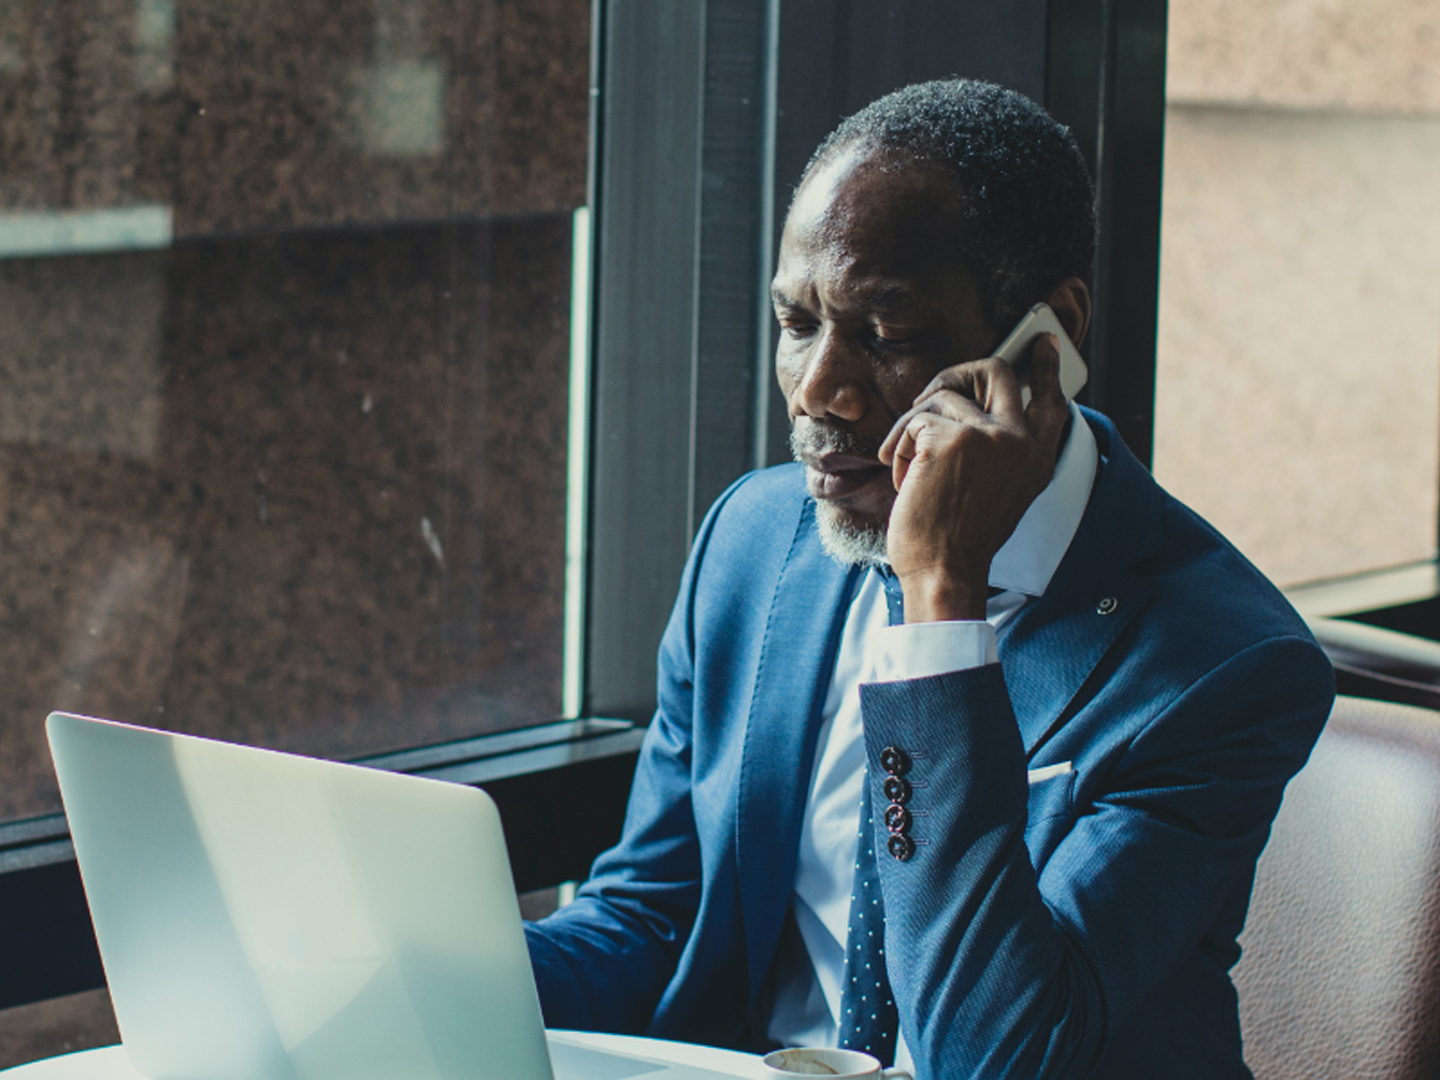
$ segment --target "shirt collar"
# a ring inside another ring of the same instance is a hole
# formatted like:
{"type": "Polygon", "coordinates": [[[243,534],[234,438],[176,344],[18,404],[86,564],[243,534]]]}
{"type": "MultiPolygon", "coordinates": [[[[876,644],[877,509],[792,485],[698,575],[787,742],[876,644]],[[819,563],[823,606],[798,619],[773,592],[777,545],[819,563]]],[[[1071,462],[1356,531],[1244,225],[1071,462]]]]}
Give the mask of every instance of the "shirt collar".
{"type": "Polygon", "coordinates": [[[1051,481],[1030,506],[1010,537],[995,555],[991,565],[989,583],[991,587],[1032,596],[1042,595],[1073,539],[1085,511],[1097,471],[1098,449],[1094,436],[1078,407],[1071,402],[1069,432],[1057,462],[1051,481]]]}

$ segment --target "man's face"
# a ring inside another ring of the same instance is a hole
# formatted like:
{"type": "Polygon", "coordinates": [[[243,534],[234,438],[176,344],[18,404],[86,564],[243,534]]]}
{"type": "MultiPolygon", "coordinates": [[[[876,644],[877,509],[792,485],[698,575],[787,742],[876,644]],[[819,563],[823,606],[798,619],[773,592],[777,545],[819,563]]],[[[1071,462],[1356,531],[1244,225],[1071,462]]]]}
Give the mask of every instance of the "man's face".
{"type": "Polygon", "coordinates": [[[795,455],[805,466],[809,491],[818,501],[822,537],[831,553],[849,562],[883,562],[885,530],[896,494],[890,470],[879,462],[878,450],[893,424],[941,369],[987,355],[1000,336],[983,312],[975,279],[959,258],[959,218],[953,182],[939,167],[889,152],[850,147],[840,149],[805,179],[786,220],[772,292],[781,335],[776,357],[777,378],[787,401],[795,455]]]}

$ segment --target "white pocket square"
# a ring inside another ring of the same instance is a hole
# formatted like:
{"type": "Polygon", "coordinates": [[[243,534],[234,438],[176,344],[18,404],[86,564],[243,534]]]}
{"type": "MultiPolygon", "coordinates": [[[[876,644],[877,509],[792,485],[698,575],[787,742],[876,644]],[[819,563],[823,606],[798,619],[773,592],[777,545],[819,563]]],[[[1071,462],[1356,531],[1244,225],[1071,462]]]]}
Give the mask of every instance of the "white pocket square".
{"type": "Polygon", "coordinates": [[[1072,761],[1066,761],[1026,771],[1028,784],[1032,785],[1056,776],[1068,774],[1073,771],[1072,761]]]}

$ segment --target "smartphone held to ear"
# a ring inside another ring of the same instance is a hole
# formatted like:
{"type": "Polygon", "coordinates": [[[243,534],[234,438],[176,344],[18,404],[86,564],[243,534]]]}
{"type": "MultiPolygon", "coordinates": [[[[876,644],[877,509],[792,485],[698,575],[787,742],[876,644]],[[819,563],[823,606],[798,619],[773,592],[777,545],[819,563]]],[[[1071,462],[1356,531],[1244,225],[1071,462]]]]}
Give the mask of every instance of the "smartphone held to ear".
{"type": "MultiPolygon", "coordinates": [[[[1036,337],[1044,333],[1054,334],[1057,339],[1060,358],[1059,374],[1061,389],[1067,402],[1072,400],[1088,380],[1088,369],[1054,312],[1048,305],[1042,302],[1033,306],[995,351],[994,355],[1017,367],[1017,373],[1024,379],[1028,369],[1032,346],[1036,337]]],[[[1027,406],[1031,397],[1031,388],[1025,384],[1022,388],[1022,400],[1027,406]]]]}

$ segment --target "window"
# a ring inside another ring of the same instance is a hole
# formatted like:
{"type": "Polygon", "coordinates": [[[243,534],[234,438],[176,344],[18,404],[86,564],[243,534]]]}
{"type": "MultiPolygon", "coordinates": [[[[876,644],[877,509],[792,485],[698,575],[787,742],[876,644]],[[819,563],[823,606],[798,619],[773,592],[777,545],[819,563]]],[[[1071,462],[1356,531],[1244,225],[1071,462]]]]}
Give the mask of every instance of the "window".
{"type": "Polygon", "coordinates": [[[59,809],[43,733],[44,715],[59,708],[326,756],[353,757],[556,719],[561,711],[573,213],[587,199],[589,0],[506,3],[495,0],[250,0],[222,5],[189,0],[14,0],[0,4],[0,695],[0,821],[59,809]]]}
{"type": "Polygon", "coordinates": [[[1162,482],[1208,517],[1278,583],[1289,585],[1417,564],[1433,587],[1440,457],[1440,158],[1440,12],[1419,0],[1387,0],[1367,5],[1180,0],[1171,4],[1154,468],[1162,482]]]}

